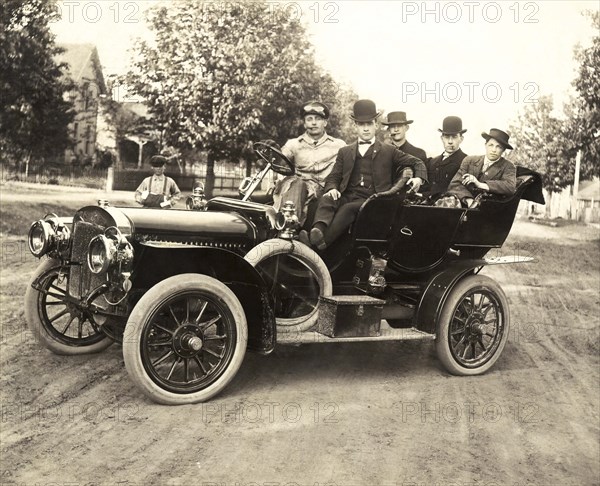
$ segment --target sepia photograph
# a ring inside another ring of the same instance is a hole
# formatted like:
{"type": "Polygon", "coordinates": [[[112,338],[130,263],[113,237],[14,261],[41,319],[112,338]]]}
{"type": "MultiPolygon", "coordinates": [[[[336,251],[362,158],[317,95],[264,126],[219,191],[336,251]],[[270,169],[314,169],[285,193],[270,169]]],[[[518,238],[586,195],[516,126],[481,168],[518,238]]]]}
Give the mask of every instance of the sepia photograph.
{"type": "Polygon", "coordinates": [[[0,0],[0,486],[600,486],[600,5],[597,0],[408,1],[326,0],[0,0]]]}

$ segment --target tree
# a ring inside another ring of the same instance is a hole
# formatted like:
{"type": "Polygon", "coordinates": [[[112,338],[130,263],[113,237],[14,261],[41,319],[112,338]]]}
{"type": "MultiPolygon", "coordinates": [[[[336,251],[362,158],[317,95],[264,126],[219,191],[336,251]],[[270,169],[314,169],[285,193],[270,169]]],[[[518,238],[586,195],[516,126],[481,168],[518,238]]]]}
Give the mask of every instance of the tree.
{"type": "Polygon", "coordinates": [[[70,144],[68,125],[73,119],[72,105],[63,98],[65,93],[74,88],[72,82],[64,75],[63,66],[56,63],[55,58],[62,50],[55,45],[54,38],[47,24],[58,16],[54,0],[3,0],[0,4],[0,150],[3,164],[25,159],[27,165],[29,160],[40,161],[59,154],[70,144]]]}
{"type": "Polygon", "coordinates": [[[273,14],[265,2],[245,1],[230,3],[208,3],[195,0],[185,0],[161,7],[157,6],[149,11],[148,22],[155,35],[155,44],[139,41],[135,47],[136,59],[124,82],[137,94],[146,100],[167,144],[183,150],[193,147],[207,151],[207,194],[211,192],[214,182],[214,162],[225,158],[236,161],[241,158],[251,160],[252,142],[269,137],[281,143],[296,132],[299,107],[306,100],[317,99],[333,105],[340,88],[316,64],[313,51],[302,24],[286,16],[273,14]]]}
{"type": "Polygon", "coordinates": [[[571,105],[570,114],[570,122],[566,129],[568,140],[572,141],[572,150],[582,150],[581,179],[589,179],[595,176],[600,176],[600,33],[600,11],[588,12],[596,32],[591,45],[585,49],[580,46],[575,49],[575,57],[580,63],[578,75],[573,84],[580,97],[571,105]]]}
{"type": "MultiPolygon", "coordinates": [[[[536,104],[526,106],[510,129],[515,139],[516,150],[511,154],[511,158],[520,165],[534,169],[542,174],[543,184],[549,196],[574,183],[575,159],[578,151],[582,152],[580,179],[589,179],[600,174],[600,36],[596,35],[592,41],[592,45],[585,49],[577,47],[574,54],[580,63],[578,75],[573,84],[580,96],[571,100],[563,106],[563,117],[559,118],[553,115],[553,96],[541,96],[536,104]]],[[[596,29],[600,29],[600,13],[594,12],[590,16],[596,29]]]]}
{"type": "Polygon", "coordinates": [[[538,103],[527,105],[519,115],[516,124],[511,125],[510,130],[515,140],[515,149],[511,154],[511,159],[519,165],[533,169],[541,173],[544,187],[551,192],[558,192],[574,182],[575,155],[572,144],[568,140],[566,136],[567,128],[567,121],[559,119],[552,115],[553,109],[553,99],[551,95],[539,96],[538,103]]]}

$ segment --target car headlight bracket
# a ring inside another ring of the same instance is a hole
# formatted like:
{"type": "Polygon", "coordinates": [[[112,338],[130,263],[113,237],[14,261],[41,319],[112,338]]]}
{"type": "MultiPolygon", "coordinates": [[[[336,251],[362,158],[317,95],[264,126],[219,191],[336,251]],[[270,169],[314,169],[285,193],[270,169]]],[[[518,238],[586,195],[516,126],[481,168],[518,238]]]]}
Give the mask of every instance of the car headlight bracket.
{"type": "Polygon", "coordinates": [[[116,226],[106,228],[103,234],[98,235],[90,240],[88,247],[87,258],[88,267],[92,273],[97,274],[107,273],[110,268],[118,268],[118,272],[129,271],[133,258],[133,247],[116,226]]]}
{"type": "Polygon", "coordinates": [[[35,256],[39,258],[47,254],[54,257],[59,257],[67,251],[71,243],[71,232],[67,226],[63,223],[57,215],[53,213],[49,213],[44,218],[33,223],[29,229],[28,238],[28,244],[30,252],[35,256]]]}

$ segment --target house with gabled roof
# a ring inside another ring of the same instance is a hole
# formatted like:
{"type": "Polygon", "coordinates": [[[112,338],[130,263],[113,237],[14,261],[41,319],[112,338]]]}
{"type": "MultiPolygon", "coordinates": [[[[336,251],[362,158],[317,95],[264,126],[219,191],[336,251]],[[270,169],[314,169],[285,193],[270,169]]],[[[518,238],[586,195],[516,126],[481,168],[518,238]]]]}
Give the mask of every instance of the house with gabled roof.
{"type": "Polygon", "coordinates": [[[74,104],[75,116],[73,121],[68,127],[74,144],[65,152],[65,162],[70,165],[89,165],[94,164],[96,155],[96,142],[98,123],[99,101],[101,95],[106,95],[107,90],[97,49],[93,44],[87,43],[83,44],[59,44],[65,51],[57,56],[57,61],[68,65],[67,74],[76,83],[76,88],[64,95],[74,104]]]}

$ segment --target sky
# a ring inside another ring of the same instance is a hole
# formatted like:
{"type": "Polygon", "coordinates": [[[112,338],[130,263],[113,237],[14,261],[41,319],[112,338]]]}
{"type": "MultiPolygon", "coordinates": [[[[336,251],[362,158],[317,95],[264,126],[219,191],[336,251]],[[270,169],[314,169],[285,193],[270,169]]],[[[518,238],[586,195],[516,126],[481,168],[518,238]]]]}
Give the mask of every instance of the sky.
{"type": "MultiPolygon", "coordinates": [[[[380,111],[407,111],[408,118],[414,120],[406,137],[410,142],[425,149],[431,156],[442,152],[438,131],[445,116],[454,115],[460,116],[467,131],[462,147],[469,154],[484,153],[481,133],[493,127],[507,130],[510,123],[527,104],[535,103],[540,95],[552,94],[559,109],[573,92],[571,81],[575,78],[577,66],[572,53],[576,44],[589,45],[594,32],[589,19],[582,15],[583,10],[599,10],[600,1],[460,1],[456,2],[420,1],[362,1],[352,0],[291,2],[275,0],[268,2],[267,14],[287,15],[304,23],[315,49],[318,62],[338,81],[351,85],[360,97],[373,99],[380,111]]],[[[61,20],[51,24],[58,42],[89,42],[97,46],[105,75],[122,74],[127,70],[130,49],[136,37],[150,38],[144,20],[144,12],[159,1],[78,0],[58,2],[61,20]]]]}

